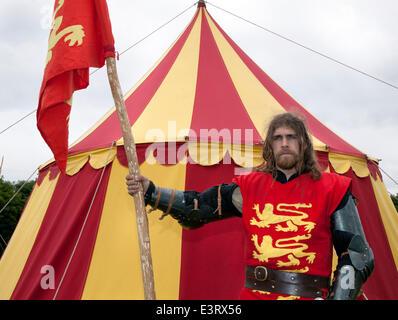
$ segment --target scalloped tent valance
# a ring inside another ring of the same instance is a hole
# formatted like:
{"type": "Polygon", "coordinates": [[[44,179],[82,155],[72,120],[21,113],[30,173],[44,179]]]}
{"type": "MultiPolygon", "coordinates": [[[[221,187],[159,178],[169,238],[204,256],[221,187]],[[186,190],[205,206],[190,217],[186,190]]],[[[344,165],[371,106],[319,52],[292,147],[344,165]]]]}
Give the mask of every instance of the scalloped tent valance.
{"type": "MultiPolygon", "coordinates": [[[[167,143],[140,144],[137,151],[141,162],[145,161],[151,165],[156,162],[161,165],[167,163],[178,163],[185,164],[189,162],[205,166],[215,165],[220,163],[229,164],[228,159],[232,159],[235,164],[241,167],[250,168],[257,166],[263,163],[262,152],[262,146],[241,145],[233,144],[203,143],[173,143],[170,148],[167,143]]],[[[362,178],[372,175],[375,180],[377,175],[382,178],[375,161],[348,155],[321,151],[316,149],[323,170],[330,171],[329,166],[333,166],[333,171],[340,174],[344,174],[351,169],[357,177],[362,178]],[[325,167],[325,157],[320,154],[327,154],[328,165],[325,167]]],[[[112,162],[116,155],[124,152],[122,146],[118,146],[111,149],[100,149],[88,151],[69,156],[67,164],[66,174],[71,176],[77,174],[84,166],[88,162],[93,169],[100,169],[112,162]]],[[[50,165],[56,172],[55,162],[51,161],[39,167],[41,171],[50,165]]]]}

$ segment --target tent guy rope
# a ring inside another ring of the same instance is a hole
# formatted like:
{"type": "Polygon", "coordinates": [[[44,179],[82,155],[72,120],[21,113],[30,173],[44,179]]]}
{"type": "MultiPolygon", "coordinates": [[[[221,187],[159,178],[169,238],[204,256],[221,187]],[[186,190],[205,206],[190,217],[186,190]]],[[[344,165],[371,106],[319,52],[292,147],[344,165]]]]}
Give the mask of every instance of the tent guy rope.
{"type": "Polygon", "coordinates": [[[31,178],[38,170],[39,169],[35,169],[35,170],[29,177],[14,194],[3,207],[0,211],[0,213],[4,211],[7,206],[8,206],[15,197],[22,189],[31,178]]]}
{"type": "Polygon", "coordinates": [[[0,165],[0,176],[1,178],[1,174],[4,161],[4,156],[2,156],[2,159],[0,165]]]}
{"type": "MultiPolygon", "coordinates": [[[[376,77],[366,72],[360,70],[347,64],[340,61],[320,52],[313,49],[298,42],[273,31],[258,24],[240,16],[218,6],[210,2],[206,1],[204,2],[207,3],[218,9],[246,22],[266,31],[285,40],[321,56],[345,67],[361,74],[365,76],[387,85],[393,88],[398,90],[398,86],[376,77]]],[[[197,4],[196,2],[171,19],[130,46],[119,54],[119,56],[131,49],[155,33],[167,25],[187,11],[197,4]]],[[[30,112],[24,116],[1,131],[0,130],[0,135],[6,131],[37,111],[35,109],[30,112]]],[[[91,75],[95,73],[102,68],[94,69],[90,74],[91,75]]]]}
{"type": "Polygon", "coordinates": [[[212,2],[205,2],[209,4],[216,8],[244,21],[257,27],[274,35],[303,48],[311,52],[321,56],[325,58],[352,70],[361,74],[365,76],[373,79],[389,86],[395,89],[398,89],[398,86],[397,86],[386,81],[369,74],[369,73],[360,70],[347,64],[340,61],[320,52],[311,48],[291,39],[273,31],[260,25],[238,15],[231,12],[211,3],[212,2]]]}
{"type": "MultiPolygon", "coordinates": [[[[19,193],[23,188],[30,180],[34,174],[39,170],[37,169],[35,169],[35,170],[25,181],[20,187],[0,210],[0,214],[3,212],[12,201],[19,193]]],[[[8,244],[0,234],[0,237],[1,239],[7,247],[8,244]]]]}
{"type": "Polygon", "coordinates": [[[71,254],[62,276],[55,292],[52,300],[56,300],[59,290],[62,284],[69,267],[81,238],[83,232],[90,213],[99,188],[101,184],[104,173],[108,165],[108,161],[111,154],[111,152],[116,142],[114,141],[113,141],[111,146],[109,149],[109,151],[102,170],[100,178],[97,185],[93,196],[88,210],[83,223],[71,254]]]}
{"type": "MultiPolygon", "coordinates": [[[[161,29],[173,21],[186,12],[197,4],[196,2],[190,6],[175,16],[171,19],[154,30],[142,38],[131,45],[125,49],[120,53],[117,54],[120,56],[122,55],[137,45],[142,42],[161,29]]],[[[90,75],[91,75],[95,73],[102,68],[99,68],[90,73],[90,75]]]]}
{"type": "MultiPolygon", "coordinates": [[[[122,51],[119,55],[120,56],[128,51],[148,38],[160,30],[179,17],[190,9],[198,3],[195,2],[194,4],[185,9],[165,23],[160,26],[145,36],[128,47],[122,51]]],[[[31,115],[35,113],[37,109],[35,109],[30,112],[1,131],[0,130],[0,134],[4,133],[6,131],[20,122],[31,115]]],[[[94,70],[90,73],[90,76],[102,69],[102,67],[94,70]]]]}

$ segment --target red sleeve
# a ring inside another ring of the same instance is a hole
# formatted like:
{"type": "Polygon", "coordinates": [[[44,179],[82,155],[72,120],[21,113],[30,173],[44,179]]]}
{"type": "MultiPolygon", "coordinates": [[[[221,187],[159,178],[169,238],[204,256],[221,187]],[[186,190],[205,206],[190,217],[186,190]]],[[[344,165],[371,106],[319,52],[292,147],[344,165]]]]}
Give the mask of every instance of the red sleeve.
{"type": "Polygon", "coordinates": [[[232,182],[236,184],[240,187],[242,195],[243,194],[245,194],[245,190],[247,189],[248,184],[253,181],[254,176],[258,174],[258,172],[252,172],[248,174],[243,174],[235,177],[233,178],[232,182]]]}
{"type": "Polygon", "coordinates": [[[237,184],[240,188],[243,183],[242,175],[239,176],[235,177],[234,177],[232,181],[232,182],[236,184],[237,184]]]}

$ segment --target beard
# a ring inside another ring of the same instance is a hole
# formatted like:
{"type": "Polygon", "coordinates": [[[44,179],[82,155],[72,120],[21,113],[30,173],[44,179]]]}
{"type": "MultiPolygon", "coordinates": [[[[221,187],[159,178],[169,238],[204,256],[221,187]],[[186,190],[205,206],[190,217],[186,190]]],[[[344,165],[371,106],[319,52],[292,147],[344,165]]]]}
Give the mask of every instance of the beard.
{"type": "Polygon", "coordinates": [[[295,152],[291,151],[282,150],[276,154],[276,164],[280,169],[285,170],[289,170],[293,168],[297,165],[299,158],[297,154],[295,152]]]}

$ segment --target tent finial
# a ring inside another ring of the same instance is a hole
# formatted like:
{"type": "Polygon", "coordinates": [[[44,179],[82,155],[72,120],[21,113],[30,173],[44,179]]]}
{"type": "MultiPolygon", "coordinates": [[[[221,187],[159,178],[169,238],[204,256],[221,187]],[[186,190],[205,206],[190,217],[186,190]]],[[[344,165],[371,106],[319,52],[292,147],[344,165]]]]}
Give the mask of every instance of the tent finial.
{"type": "Polygon", "coordinates": [[[197,5],[198,8],[202,7],[206,7],[205,2],[204,0],[199,0],[198,3],[198,7],[197,5]]]}

